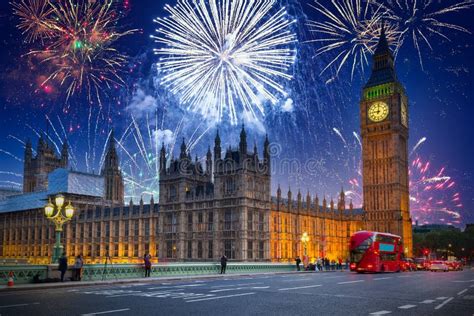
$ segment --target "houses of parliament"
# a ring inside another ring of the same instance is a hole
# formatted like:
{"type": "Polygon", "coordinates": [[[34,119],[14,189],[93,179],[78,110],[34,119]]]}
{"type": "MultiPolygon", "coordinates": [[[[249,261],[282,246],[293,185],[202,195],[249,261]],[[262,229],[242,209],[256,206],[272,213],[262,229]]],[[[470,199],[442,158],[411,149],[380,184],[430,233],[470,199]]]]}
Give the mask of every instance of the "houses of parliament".
{"type": "Polygon", "coordinates": [[[68,170],[68,146],[65,140],[59,157],[44,137],[40,138],[34,156],[30,141],[25,146],[23,194],[9,196],[0,202],[0,259],[13,259],[36,263],[49,263],[53,252],[54,227],[44,215],[44,206],[50,198],[60,193],[73,205],[76,211],[71,221],[65,224],[62,243],[68,256],[84,255],[86,263],[103,263],[108,255],[116,263],[128,263],[141,262],[144,253],[150,253],[155,261],[217,261],[223,254],[233,261],[268,261],[291,262],[297,256],[303,257],[305,247],[309,258],[326,257],[332,260],[345,259],[349,256],[349,238],[355,232],[363,229],[394,233],[402,236],[406,254],[410,256],[412,247],[411,226],[408,199],[408,101],[403,87],[396,77],[393,57],[383,31],[374,55],[372,75],[363,89],[360,105],[364,201],[362,209],[355,209],[342,190],[336,201],[297,191],[277,189],[276,196],[271,195],[271,171],[270,140],[265,136],[261,153],[247,147],[247,132],[242,126],[238,147],[223,150],[219,133],[216,134],[212,150],[210,145],[204,160],[193,159],[184,139],[176,160],[163,145],[160,152],[159,199],[156,203],[153,196],[149,203],[124,203],[124,187],[113,132],[109,140],[103,168],[98,175],[68,170]],[[304,232],[308,234],[309,241],[305,246],[300,240],[304,232]]]}

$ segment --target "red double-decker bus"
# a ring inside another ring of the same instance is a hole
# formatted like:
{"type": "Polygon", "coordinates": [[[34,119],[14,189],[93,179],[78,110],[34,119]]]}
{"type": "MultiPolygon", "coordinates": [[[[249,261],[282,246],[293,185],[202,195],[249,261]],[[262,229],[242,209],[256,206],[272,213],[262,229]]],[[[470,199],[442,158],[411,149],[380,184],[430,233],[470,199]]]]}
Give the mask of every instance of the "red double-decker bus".
{"type": "Polygon", "coordinates": [[[350,270],[360,273],[365,272],[400,272],[400,260],[402,259],[403,249],[401,242],[401,237],[393,234],[367,231],[366,231],[359,231],[352,235],[350,239],[350,257],[351,259],[350,270]]]}

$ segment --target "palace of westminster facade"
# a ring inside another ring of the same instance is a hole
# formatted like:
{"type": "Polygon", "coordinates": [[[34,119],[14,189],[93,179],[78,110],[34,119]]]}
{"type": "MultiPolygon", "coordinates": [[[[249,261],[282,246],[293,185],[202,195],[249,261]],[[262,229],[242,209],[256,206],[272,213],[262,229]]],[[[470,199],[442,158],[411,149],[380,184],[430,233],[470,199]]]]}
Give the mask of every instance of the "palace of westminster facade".
{"type": "Polygon", "coordinates": [[[364,89],[360,105],[363,152],[364,209],[354,209],[341,190],[337,201],[319,200],[317,196],[294,194],[289,190],[284,197],[279,186],[275,198],[271,194],[271,161],[268,137],[264,140],[262,157],[258,155],[256,145],[252,152],[248,150],[246,130],[242,128],[238,148],[228,148],[223,153],[220,137],[217,132],[213,150],[209,146],[204,165],[197,159],[193,161],[183,139],[179,158],[175,159],[162,146],[160,158],[159,200],[156,204],[152,196],[149,204],[140,203],[124,205],[124,186],[113,134],[110,138],[103,168],[100,175],[68,171],[68,147],[65,141],[59,158],[46,140],[40,137],[35,158],[30,143],[26,144],[25,152],[23,194],[9,197],[0,202],[0,259],[19,259],[34,263],[50,263],[54,241],[54,226],[44,215],[43,207],[49,198],[61,192],[77,209],[73,219],[65,225],[61,241],[68,256],[83,255],[87,263],[104,262],[107,255],[116,263],[140,262],[145,253],[150,253],[156,261],[217,261],[224,253],[230,260],[245,261],[273,261],[292,262],[296,256],[303,256],[302,233],[308,233],[307,254],[309,258],[326,257],[335,260],[348,258],[349,237],[356,231],[365,229],[395,233],[402,236],[406,253],[411,256],[411,220],[408,207],[408,168],[407,143],[408,136],[407,99],[402,86],[396,77],[392,55],[383,32],[375,53],[372,75],[364,89]]]}

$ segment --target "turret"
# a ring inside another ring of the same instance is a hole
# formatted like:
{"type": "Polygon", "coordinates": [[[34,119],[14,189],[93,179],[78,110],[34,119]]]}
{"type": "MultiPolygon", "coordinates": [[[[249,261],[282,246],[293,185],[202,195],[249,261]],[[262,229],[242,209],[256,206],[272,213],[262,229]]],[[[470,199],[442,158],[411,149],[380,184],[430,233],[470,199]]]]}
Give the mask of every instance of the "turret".
{"type": "Polygon", "coordinates": [[[308,211],[311,209],[311,199],[310,194],[308,189],[306,197],[306,207],[308,211]]]}
{"type": "Polygon", "coordinates": [[[26,142],[25,146],[24,159],[25,163],[30,163],[32,159],[33,154],[32,151],[32,145],[30,140],[28,139],[26,142]]]}
{"type": "Polygon", "coordinates": [[[270,143],[268,137],[268,133],[265,138],[264,144],[263,155],[263,162],[267,169],[267,173],[270,174],[271,172],[271,166],[270,147],[270,143]]]}
{"type": "Polygon", "coordinates": [[[209,145],[208,150],[206,156],[206,171],[207,175],[211,175],[212,173],[212,155],[210,146],[209,145]]]}
{"type": "Polygon", "coordinates": [[[67,168],[68,166],[68,144],[66,139],[65,138],[62,145],[61,154],[61,164],[63,168],[67,168]]]}
{"type": "Polygon", "coordinates": [[[297,197],[297,207],[298,211],[301,211],[302,205],[302,196],[300,190],[298,190],[297,197]]]}
{"type": "Polygon", "coordinates": [[[115,203],[123,203],[124,199],[124,186],[123,181],[122,174],[119,167],[119,159],[116,150],[115,146],[114,129],[110,133],[108,147],[104,162],[104,165],[101,173],[104,177],[105,187],[105,200],[114,202],[115,203]]]}
{"type": "Polygon", "coordinates": [[[188,158],[187,153],[187,149],[184,137],[182,140],[180,155],[180,160],[183,160],[188,158]]]}
{"type": "Polygon", "coordinates": [[[163,141],[162,146],[160,152],[160,174],[165,174],[166,172],[166,151],[164,142],[163,141]]]}
{"type": "Polygon", "coordinates": [[[221,159],[221,140],[219,135],[219,131],[217,130],[215,139],[214,152],[214,157],[215,161],[221,159]]]}
{"type": "Polygon", "coordinates": [[[243,126],[242,124],[242,129],[240,135],[240,139],[239,148],[242,159],[246,159],[245,158],[247,154],[247,137],[244,124],[243,126]]]}
{"type": "Polygon", "coordinates": [[[292,206],[292,195],[291,188],[290,186],[287,194],[288,204],[288,209],[290,210],[292,206]]]}

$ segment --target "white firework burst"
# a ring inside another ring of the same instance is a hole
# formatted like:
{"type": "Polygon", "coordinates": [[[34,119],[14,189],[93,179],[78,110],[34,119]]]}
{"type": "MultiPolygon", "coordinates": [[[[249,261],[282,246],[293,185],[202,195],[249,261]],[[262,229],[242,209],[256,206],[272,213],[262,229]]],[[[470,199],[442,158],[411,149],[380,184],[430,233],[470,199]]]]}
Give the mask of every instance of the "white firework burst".
{"type": "Polygon", "coordinates": [[[430,41],[433,37],[430,35],[435,35],[449,41],[448,31],[458,31],[466,33],[471,33],[468,29],[456,24],[443,21],[443,17],[447,14],[454,13],[474,7],[474,1],[470,0],[463,1],[459,1],[453,4],[443,6],[441,1],[423,0],[390,0],[386,1],[376,0],[387,9],[387,21],[399,28],[399,36],[395,54],[397,55],[400,49],[405,43],[411,39],[413,41],[413,45],[417,52],[421,68],[423,69],[422,48],[422,43],[426,44],[430,50],[434,50],[430,41]]]}
{"type": "Polygon", "coordinates": [[[163,75],[161,82],[173,93],[179,96],[181,103],[186,104],[190,110],[200,113],[206,117],[220,121],[227,114],[232,124],[236,124],[241,111],[254,118],[264,114],[264,104],[268,101],[275,105],[282,96],[286,96],[283,82],[293,78],[288,72],[294,62],[296,53],[292,47],[297,39],[290,26],[294,21],[289,19],[285,8],[276,8],[278,0],[219,0],[200,1],[183,0],[173,7],[166,5],[165,10],[170,13],[168,17],[154,19],[160,27],[156,31],[157,35],[152,37],[161,46],[154,51],[161,56],[158,65],[163,75]]]}
{"type": "MultiPolygon", "coordinates": [[[[309,4],[320,14],[320,20],[312,20],[307,23],[311,31],[318,37],[310,42],[319,42],[321,45],[316,52],[316,56],[324,54],[333,53],[328,63],[321,72],[321,74],[335,66],[335,74],[328,82],[334,80],[346,63],[351,64],[351,80],[357,70],[364,71],[365,66],[369,64],[369,56],[373,53],[378,41],[383,18],[387,10],[381,4],[377,4],[372,0],[333,0],[329,1],[317,1],[313,4],[309,4]]],[[[392,25],[386,25],[385,32],[390,44],[395,43],[397,38],[397,29],[392,25]]]]}

